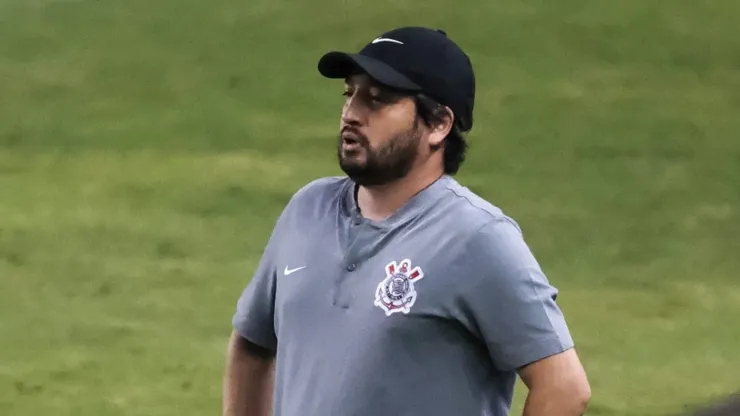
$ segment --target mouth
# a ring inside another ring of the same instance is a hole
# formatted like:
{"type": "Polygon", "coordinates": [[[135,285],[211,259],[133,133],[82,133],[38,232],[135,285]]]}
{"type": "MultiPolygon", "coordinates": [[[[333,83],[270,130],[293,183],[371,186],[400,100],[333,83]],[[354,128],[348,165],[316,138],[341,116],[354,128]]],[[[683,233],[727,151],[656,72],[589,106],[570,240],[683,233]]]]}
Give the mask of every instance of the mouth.
{"type": "Polygon", "coordinates": [[[360,136],[352,131],[346,131],[341,134],[341,141],[342,147],[348,150],[353,150],[361,147],[361,143],[360,136]]]}

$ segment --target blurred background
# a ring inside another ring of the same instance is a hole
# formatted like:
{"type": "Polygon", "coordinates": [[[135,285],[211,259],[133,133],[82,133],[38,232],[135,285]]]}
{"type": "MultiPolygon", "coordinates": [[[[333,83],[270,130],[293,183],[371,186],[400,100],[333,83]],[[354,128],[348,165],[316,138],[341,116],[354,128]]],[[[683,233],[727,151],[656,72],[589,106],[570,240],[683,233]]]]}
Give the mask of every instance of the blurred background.
{"type": "MultiPolygon", "coordinates": [[[[226,342],[236,299],[249,280],[277,216],[295,190],[317,177],[340,174],[334,156],[343,86],[320,77],[315,64],[327,49],[356,49],[395,26],[422,25],[445,29],[471,56],[477,73],[476,126],[469,137],[472,147],[458,180],[516,218],[551,281],[556,285],[594,391],[588,415],[669,415],[712,403],[740,389],[740,4],[737,0],[565,0],[495,1],[317,0],[311,1],[77,0],[0,0],[0,415],[220,415],[221,380],[226,342]]],[[[519,384],[514,414],[519,414],[526,390],[519,384]]]]}

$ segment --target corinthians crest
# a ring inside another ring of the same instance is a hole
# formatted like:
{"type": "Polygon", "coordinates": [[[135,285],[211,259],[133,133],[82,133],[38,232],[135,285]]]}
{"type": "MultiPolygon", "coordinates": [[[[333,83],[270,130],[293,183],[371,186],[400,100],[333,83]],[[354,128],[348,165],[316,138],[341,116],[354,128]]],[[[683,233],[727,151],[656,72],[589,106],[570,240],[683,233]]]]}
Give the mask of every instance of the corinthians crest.
{"type": "Polygon", "coordinates": [[[405,259],[398,264],[395,261],[390,263],[386,266],[386,277],[378,284],[375,295],[375,305],[383,309],[388,317],[395,312],[409,313],[411,307],[416,300],[417,294],[414,288],[414,284],[424,277],[423,272],[419,266],[411,268],[411,260],[405,259]]]}

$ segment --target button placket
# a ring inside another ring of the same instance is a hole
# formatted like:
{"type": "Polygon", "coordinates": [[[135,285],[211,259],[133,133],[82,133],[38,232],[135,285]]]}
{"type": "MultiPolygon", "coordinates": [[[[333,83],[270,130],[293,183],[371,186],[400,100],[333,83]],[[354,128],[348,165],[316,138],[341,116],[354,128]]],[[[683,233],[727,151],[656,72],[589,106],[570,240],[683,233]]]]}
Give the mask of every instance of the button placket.
{"type": "Polygon", "coordinates": [[[356,258],[357,245],[362,229],[362,223],[360,218],[356,217],[346,222],[346,238],[345,242],[344,255],[341,261],[339,272],[334,284],[333,293],[333,305],[342,307],[346,307],[344,304],[342,290],[343,283],[347,276],[348,272],[356,270],[356,265],[353,259],[356,258]]]}
{"type": "Polygon", "coordinates": [[[359,225],[352,225],[350,229],[351,240],[346,252],[340,277],[337,281],[335,289],[334,305],[343,308],[349,308],[351,301],[352,286],[358,278],[357,271],[360,267],[365,255],[373,244],[375,230],[364,222],[359,225]]]}

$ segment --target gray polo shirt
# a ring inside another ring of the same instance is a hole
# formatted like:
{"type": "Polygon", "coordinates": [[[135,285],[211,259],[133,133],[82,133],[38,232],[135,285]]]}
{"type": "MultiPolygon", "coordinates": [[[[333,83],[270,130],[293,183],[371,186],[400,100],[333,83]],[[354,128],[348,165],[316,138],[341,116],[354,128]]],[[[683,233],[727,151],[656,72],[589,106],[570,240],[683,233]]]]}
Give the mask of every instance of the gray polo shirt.
{"type": "Polygon", "coordinates": [[[232,325],[245,339],[277,351],[277,368],[274,406],[275,416],[508,415],[518,367],[573,347],[573,342],[563,316],[555,301],[557,290],[550,284],[524,240],[517,224],[499,209],[445,175],[387,219],[373,222],[362,217],[355,202],[354,184],[345,177],[321,178],[298,190],[278,219],[255,274],[239,298],[232,325]]]}

